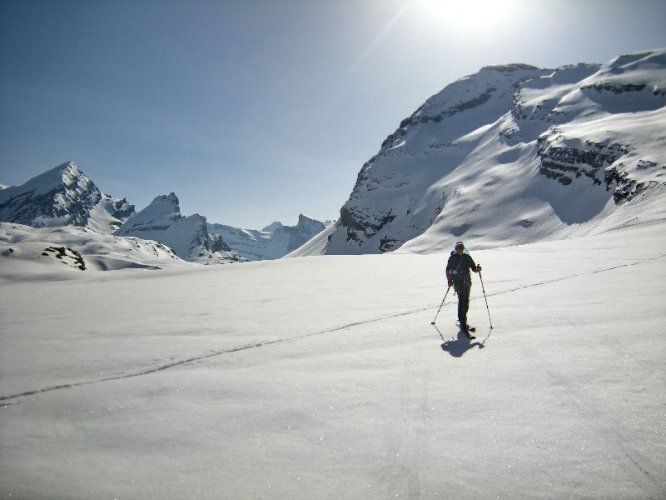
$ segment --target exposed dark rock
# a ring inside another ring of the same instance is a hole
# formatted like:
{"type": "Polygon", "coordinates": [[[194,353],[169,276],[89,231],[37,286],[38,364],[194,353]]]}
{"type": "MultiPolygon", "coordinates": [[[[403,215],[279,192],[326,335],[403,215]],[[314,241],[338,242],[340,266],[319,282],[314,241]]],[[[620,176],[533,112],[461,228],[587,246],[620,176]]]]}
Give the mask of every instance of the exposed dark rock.
{"type": "Polygon", "coordinates": [[[379,249],[380,252],[383,253],[392,251],[400,247],[405,242],[402,240],[386,237],[385,237],[380,240],[379,249]]]}
{"type": "Polygon", "coordinates": [[[637,182],[618,169],[623,165],[612,166],[623,156],[629,154],[632,149],[628,146],[616,143],[606,144],[601,144],[590,141],[585,142],[586,149],[571,147],[555,146],[549,143],[546,136],[541,136],[537,143],[537,153],[540,158],[541,165],[539,170],[541,174],[564,185],[570,185],[574,179],[583,176],[590,178],[595,184],[600,186],[604,184],[609,191],[612,185],[616,186],[613,197],[616,203],[631,198],[636,192],[637,182]]]}
{"type": "Polygon", "coordinates": [[[357,233],[363,233],[364,238],[372,237],[389,223],[396,219],[396,215],[391,212],[381,215],[374,214],[369,217],[365,217],[352,211],[346,204],[341,208],[340,215],[340,224],[347,229],[347,240],[361,241],[361,237],[357,233]]]}
{"type": "Polygon", "coordinates": [[[605,83],[601,84],[594,84],[581,87],[584,91],[589,89],[594,90],[598,93],[601,93],[605,91],[611,92],[615,94],[620,94],[630,92],[638,92],[642,91],[646,88],[646,84],[617,84],[605,83]]]}
{"type": "Polygon", "coordinates": [[[47,248],[42,252],[42,256],[51,256],[70,266],[83,271],[87,269],[82,255],[77,250],[67,247],[52,246],[47,248]]]}

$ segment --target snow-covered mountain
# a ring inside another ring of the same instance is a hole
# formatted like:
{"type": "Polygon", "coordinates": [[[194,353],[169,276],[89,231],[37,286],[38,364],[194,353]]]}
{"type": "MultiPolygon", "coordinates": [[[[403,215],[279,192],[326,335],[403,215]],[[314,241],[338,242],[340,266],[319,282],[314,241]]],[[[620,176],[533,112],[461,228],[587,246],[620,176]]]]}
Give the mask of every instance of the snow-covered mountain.
{"type": "Polygon", "coordinates": [[[31,179],[21,186],[12,186],[0,190],[0,222],[10,222],[35,227],[77,226],[90,228],[103,233],[110,233],[116,230],[135,212],[135,208],[124,199],[118,199],[102,193],[89,177],[84,174],[74,162],[67,162],[31,179]]]}
{"type": "Polygon", "coordinates": [[[666,177],[666,50],[656,50],[619,57],[605,65],[581,64],[554,69],[541,69],[521,64],[487,67],[450,85],[424,103],[385,140],[378,153],[363,166],[348,201],[341,209],[339,222],[293,255],[316,254],[357,254],[386,252],[401,248],[424,253],[449,248],[456,239],[464,239],[480,248],[557,238],[588,232],[603,224],[606,228],[617,212],[663,194],[666,177]]]}
{"type": "MultiPolygon", "coordinates": [[[[139,213],[124,199],[117,199],[102,193],[88,176],[83,173],[75,163],[67,162],[31,179],[21,186],[0,185],[0,223],[4,222],[2,243],[7,243],[3,257],[12,257],[12,262],[17,262],[18,254],[25,263],[32,257],[39,265],[44,263],[44,248],[63,248],[76,257],[76,251],[84,255],[91,246],[90,241],[97,239],[94,249],[104,249],[101,254],[114,256],[116,263],[84,266],[88,269],[116,269],[126,267],[162,267],[163,258],[155,265],[153,248],[169,247],[179,259],[206,264],[281,258],[301,245],[325,228],[324,224],[300,215],[298,225],[291,227],[276,222],[260,231],[241,229],[219,224],[208,225],[205,217],[197,214],[187,217],[181,215],[178,197],[173,193],[155,198],[153,202],[139,213]],[[140,253],[128,255],[125,250],[139,244],[131,240],[122,241],[122,237],[146,240],[143,248],[149,250],[145,258],[140,253]],[[53,230],[36,231],[30,235],[30,227],[53,230]],[[70,226],[81,230],[60,230],[70,226]],[[22,249],[23,241],[33,243],[22,249]]],[[[58,259],[63,262],[62,255],[58,254],[58,259]]]]}
{"type": "Polygon", "coordinates": [[[115,233],[116,236],[129,236],[158,241],[168,246],[181,258],[188,261],[204,263],[211,263],[237,261],[237,257],[231,253],[231,250],[218,235],[212,235],[208,232],[206,218],[198,214],[183,216],[180,211],[179,200],[173,192],[168,195],[157,196],[149,206],[130,217],[115,233]]]}
{"type": "Polygon", "coordinates": [[[307,217],[301,214],[297,226],[285,226],[279,222],[275,222],[261,230],[242,229],[220,224],[208,224],[208,230],[210,234],[220,235],[224,242],[239,256],[250,261],[275,259],[280,258],[295,250],[325,229],[325,224],[316,220],[307,217]]]}

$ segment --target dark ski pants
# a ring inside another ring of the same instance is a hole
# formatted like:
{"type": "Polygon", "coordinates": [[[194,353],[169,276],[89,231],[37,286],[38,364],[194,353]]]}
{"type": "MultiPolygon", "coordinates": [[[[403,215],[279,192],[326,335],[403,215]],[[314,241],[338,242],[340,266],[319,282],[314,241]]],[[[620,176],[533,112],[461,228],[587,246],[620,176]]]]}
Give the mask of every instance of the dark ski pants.
{"type": "Polygon", "coordinates": [[[458,296],[458,318],[461,328],[467,325],[467,313],[469,309],[469,305],[471,288],[471,281],[466,280],[462,281],[454,281],[454,288],[458,296]]]}

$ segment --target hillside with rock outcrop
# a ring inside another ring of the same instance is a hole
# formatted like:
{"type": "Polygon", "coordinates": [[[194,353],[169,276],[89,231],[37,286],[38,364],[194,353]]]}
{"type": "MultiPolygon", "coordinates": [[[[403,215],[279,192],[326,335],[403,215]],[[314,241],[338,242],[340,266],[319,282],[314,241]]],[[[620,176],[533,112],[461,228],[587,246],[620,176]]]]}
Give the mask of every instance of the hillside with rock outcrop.
{"type": "Polygon", "coordinates": [[[340,221],[293,255],[382,253],[400,249],[419,252],[432,252],[449,248],[456,239],[464,239],[479,249],[575,236],[624,224],[633,212],[655,212],[648,207],[663,195],[666,182],[666,49],[618,57],[606,64],[579,64],[553,69],[542,69],[521,64],[488,67],[457,81],[426,101],[384,141],[378,153],[362,167],[350,197],[340,210],[340,221]]]}

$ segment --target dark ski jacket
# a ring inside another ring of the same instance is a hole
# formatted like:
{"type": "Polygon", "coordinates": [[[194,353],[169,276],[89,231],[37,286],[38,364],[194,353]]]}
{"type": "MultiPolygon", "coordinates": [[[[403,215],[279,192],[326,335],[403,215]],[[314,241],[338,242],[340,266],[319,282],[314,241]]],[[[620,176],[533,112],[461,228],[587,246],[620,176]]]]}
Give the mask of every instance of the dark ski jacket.
{"type": "Polygon", "coordinates": [[[465,252],[459,256],[456,251],[452,251],[447,263],[446,270],[447,278],[451,278],[455,282],[462,282],[464,281],[471,282],[470,270],[476,269],[477,266],[472,258],[469,254],[465,252]]]}

